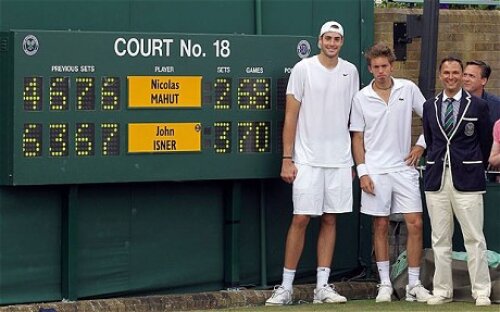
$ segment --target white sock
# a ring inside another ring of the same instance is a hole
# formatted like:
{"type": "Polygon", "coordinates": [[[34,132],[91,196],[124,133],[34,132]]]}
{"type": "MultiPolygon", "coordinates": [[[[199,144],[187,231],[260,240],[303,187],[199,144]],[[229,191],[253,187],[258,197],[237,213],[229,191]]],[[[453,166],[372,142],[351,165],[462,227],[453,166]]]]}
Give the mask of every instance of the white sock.
{"type": "Polygon", "coordinates": [[[413,286],[417,284],[418,281],[419,283],[420,267],[408,267],[408,281],[409,286],[413,286]]]}
{"type": "Polygon", "coordinates": [[[380,283],[384,285],[392,285],[390,279],[389,271],[390,263],[389,261],[384,261],[380,262],[376,262],[380,279],[380,283]]]}
{"type": "Polygon", "coordinates": [[[293,283],[296,270],[292,270],[284,268],[283,269],[283,274],[282,285],[283,287],[291,292],[293,292],[293,283]]]}
{"type": "Polygon", "coordinates": [[[328,284],[328,281],[331,269],[327,267],[317,267],[317,281],[316,288],[318,289],[323,287],[328,284]]]}

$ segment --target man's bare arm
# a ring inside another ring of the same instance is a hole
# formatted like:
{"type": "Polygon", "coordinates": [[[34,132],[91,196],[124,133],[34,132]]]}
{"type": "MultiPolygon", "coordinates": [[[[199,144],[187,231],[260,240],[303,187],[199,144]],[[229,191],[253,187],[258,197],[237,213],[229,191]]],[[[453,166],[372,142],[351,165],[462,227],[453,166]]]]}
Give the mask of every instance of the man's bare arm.
{"type": "Polygon", "coordinates": [[[282,141],[283,141],[283,155],[281,171],[281,177],[285,182],[289,183],[293,183],[297,174],[297,169],[291,158],[293,153],[293,149],[295,140],[298,118],[301,103],[292,95],[287,95],[286,100],[286,107],[282,141]]]}

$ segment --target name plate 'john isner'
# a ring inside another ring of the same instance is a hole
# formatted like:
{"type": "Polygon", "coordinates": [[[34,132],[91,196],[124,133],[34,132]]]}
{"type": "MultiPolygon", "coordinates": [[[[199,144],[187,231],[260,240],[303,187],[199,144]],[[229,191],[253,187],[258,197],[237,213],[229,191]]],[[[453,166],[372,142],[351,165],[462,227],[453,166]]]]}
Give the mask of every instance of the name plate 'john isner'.
{"type": "Polygon", "coordinates": [[[166,125],[164,126],[157,126],[156,132],[156,136],[174,136],[175,134],[175,129],[171,128],[167,128],[169,127],[166,125]]]}
{"type": "Polygon", "coordinates": [[[201,149],[201,123],[132,123],[128,124],[128,133],[129,137],[128,144],[128,153],[146,153],[185,152],[190,151],[199,152],[201,149]]]}
{"type": "MultiPolygon", "coordinates": [[[[153,150],[158,151],[175,151],[176,149],[176,140],[172,139],[161,139],[157,140],[153,140],[153,150]]],[[[159,137],[171,137],[175,136],[175,129],[169,128],[165,125],[166,126],[157,126],[156,132],[156,136],[159,137]]]]}

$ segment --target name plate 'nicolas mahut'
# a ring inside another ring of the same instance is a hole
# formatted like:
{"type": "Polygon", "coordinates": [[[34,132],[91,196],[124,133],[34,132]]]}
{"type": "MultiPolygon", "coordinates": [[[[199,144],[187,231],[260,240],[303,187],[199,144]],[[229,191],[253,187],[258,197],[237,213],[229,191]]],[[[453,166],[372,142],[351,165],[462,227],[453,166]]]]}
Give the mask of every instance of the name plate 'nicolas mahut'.
{"type": "Polygon", "coordinates": [[[128,108],[201,108],[201,86],[202,76],[128,76],[128,108]]]}

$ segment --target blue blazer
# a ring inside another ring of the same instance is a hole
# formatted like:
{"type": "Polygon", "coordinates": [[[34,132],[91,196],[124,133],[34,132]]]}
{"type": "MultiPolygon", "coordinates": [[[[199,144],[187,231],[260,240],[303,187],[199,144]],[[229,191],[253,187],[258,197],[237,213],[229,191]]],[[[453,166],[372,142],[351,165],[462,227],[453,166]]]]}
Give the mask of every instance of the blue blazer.
{"type": "Polygon", "coordinates": [[[486,101],[488,102],[488,106],[490,113],[490,119],[493,125],[499,118],[500,120],[500,97],[494,95],[490,93],[483,91],[482,97],[481,98],[486,101]]]}
{"type": "Polygon", "coordinates": [[[485,171],[492,142],[492,129],[487,102],[472,95],[466,91],[462,89],[462,97],[454,129],[449,139],[444,130],[441,116],[442,92],[435,97],[428,100],[424,103],[423,114],[423,125],[426,144],[426,168],[424,176],[424,191],[438,191],[442,188],[445,164],[445,155],[449,151],[451,173],[454,187],[459,191],[485,191],[486,187],[485,176],[485,171]]]}

